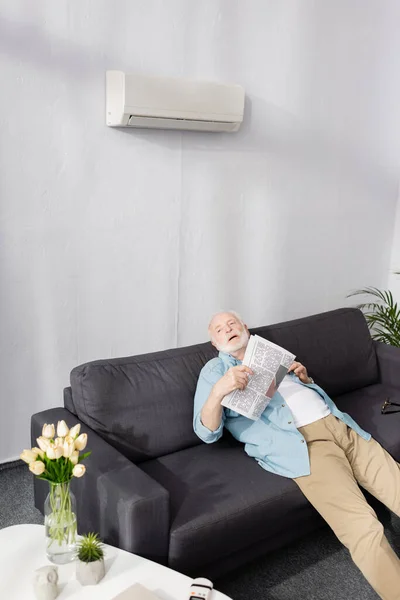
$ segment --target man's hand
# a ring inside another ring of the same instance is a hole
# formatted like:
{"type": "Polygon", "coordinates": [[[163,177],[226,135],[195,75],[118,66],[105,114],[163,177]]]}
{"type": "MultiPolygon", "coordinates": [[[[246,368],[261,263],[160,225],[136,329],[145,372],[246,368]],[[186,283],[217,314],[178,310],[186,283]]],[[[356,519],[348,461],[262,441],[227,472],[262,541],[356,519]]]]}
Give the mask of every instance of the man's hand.
{"type": "Polygon", "coordinates": [[[291,366],[288,371],[288,372],[292,372],[293,371],[296,376],[304,383],[309,384],[311,381],[308,375],[306,367],[299,362],[294,361],[291,366]]]}
{"type": "Polygon", "coordinates": [[[224,397],[236,389],[244,390],[247,386],[249,377],[253,372],[249,367],[242,365],[238,365],[229,369],[214,385],[208,398],[201,411],[201,423],[211,431],[216,431],[221,422],[223,407],[221,403],[224,397]]]}
{"type": "Polygon", "coordinates": [[[237,389],[244,390],[248,384],[249,376],[253,375],[253,371],[248,367],[244,365],[238,365],[230,368],[220,380],[213,386],[213,393],[222,400],[228,394],[237,389]]]}

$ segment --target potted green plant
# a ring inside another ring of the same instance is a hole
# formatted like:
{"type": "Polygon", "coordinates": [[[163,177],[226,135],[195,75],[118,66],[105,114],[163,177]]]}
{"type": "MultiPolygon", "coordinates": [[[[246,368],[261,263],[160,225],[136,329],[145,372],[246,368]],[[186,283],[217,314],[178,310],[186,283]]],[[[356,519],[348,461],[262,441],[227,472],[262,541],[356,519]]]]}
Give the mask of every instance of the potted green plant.
{"type": "Polygon", "coordinates": [[[76,575],[79,582],[83,585],[95,585],[105,576],[104,553],[104,546],[97,533],[89,533],[82,536],[77,543],[77,554],[76,575]]]}
{"type": "Polygon", "coordinates": [[[366,295],[372,297],[370,301],[357,305],[363,312],[371,332],[371,337],[376,340],[393,346],[400,347],[400,308],[394,300],[392,293],[388,290],[380,290],[374,287],[368,287],[351,293],[347,297],[359,295],[366,295]]]}

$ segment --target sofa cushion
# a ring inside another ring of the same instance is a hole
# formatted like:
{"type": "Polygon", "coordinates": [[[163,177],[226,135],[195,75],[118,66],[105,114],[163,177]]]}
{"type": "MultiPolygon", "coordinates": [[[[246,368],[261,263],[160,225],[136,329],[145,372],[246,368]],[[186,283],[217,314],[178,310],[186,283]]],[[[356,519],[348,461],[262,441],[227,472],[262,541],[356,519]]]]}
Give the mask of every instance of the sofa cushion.
{"type": "Polygon", "coordinates": [[[252,332],[282,346],[296,355],[296,359],[306,366],[310,374],[323,389],[331,396],[345,393],[378,382],[379,378],[378,367],[375,349],[365,318],[360,310],[353,308],[344,308],[312,316],[252,330],[252,332]]]}
{"type": "Polygon", "coordinates": [[[336,397],[335,401],[339,409],[350,414],[361,427],[367,431],[398,461],[400,460],[400,413],[381,415],[381,408],[384,402],[387,397],[400,404],[400,390],[381,384],[376,384],[336,397]]]}
{"type": "Polygon", "coordinates": [[[170,492],[171,530],[168,566],[187,572],[217,560],[221,557],[251,547],[261,540],[276,539],[282,531],[292,530],[295,540],[298,522],[309,519],[318,527],[320,518],[292,480],[268,472],[259,466],[256,461],[245,454],[243,446],[231,438],[226,438],[215,444],[197,446],[154,460],[142,463],[141,468],[170,492]]]}
{"type": "Polygon", "coordinates": [[[74,368],[71,374],[71,385],[74,408],[78,418],[88,425],[131,460],[135,462],[163,455],[201,443],[193,431],[193,399],[199,373],[206,362],[215,356],[215,351],[210,343],[149,354],[133,357],[94,361],[74,368]]]}

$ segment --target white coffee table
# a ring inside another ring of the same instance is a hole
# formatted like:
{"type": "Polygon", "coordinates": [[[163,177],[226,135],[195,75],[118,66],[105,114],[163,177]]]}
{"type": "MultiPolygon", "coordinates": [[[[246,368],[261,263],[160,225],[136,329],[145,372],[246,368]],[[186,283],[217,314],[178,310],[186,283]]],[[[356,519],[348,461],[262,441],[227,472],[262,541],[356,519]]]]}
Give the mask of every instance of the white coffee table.
{"type": "MultiPolygon", "coordinates": [[[[58,568],[60,593],[56,600],[95,600],[110,600],[118,594],[135,583],[140,583],[155,593],[160,600],[188,600],[190,586],[192,579],[171,569],[109,545],[105,545],[105,558],[106,574],[103,580],[96,586],[81,586],[75,577],[75,564],[59,565],[58,568]]],[[[44,525],[25,524],[13,526],[0,530],[0,600],[34,600],[32,581],[33,571],[42,566],[51,564],[46,557],[45,552],[44,525]]],[[[212,600],[230,600],[227,596],[214,590],[212,594],[212,600]]]]}

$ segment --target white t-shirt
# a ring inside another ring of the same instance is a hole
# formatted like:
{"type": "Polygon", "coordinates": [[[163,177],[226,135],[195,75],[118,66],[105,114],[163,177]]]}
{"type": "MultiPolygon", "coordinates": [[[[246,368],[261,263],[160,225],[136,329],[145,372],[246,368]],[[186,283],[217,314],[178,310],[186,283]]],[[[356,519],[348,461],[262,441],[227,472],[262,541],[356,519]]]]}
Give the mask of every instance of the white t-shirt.
{"type": "Polygon", "coordinates": [[[290,376],[286,375],[279,387],[279,392],[282,396],[293,414],[294,424],[297,428],[305,426],[329,415],[330,409],[319,394],[314,390],[303,385],[293,380],[290,376]]]}

